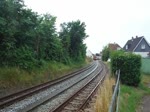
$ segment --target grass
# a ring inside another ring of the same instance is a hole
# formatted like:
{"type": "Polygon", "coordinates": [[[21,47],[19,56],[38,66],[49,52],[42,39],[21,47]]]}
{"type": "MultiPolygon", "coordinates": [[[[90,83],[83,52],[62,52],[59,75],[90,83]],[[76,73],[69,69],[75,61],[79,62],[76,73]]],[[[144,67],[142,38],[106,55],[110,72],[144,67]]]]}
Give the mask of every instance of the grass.
{"type": "Polygon", "coordinates": [[[112,95],[112,87],[115,83],[115,80],[112,78],[107,77],[103,84],[104,85],[100,87],[99,92],[97,96],[97,99],[96,100],[94,112],[108,112],[109,107],[112,95]]]}
{"type": "Polygon", "coordinates": [[[52,80],[62,76],[68,73],[69,72],[73,71],[85,65],[85,63],[83,64],[77,64],[65,65],[61,63],[57,62],[48,62],[50,63],[46,63],[40,68],[36,68],[29,72],[18,68],[16,67],[10,67],[0,68],[0,89],[5,89],[15,87],[27,87],[31,86],[52,80]]]}
{"type": "Polygon", "coordinates": [[[147,85],[149,82],[150,84],[150,75],[146,75],[142,74],[142,80],[139,86],[140,87],[130,87],[132,86],[121,85],[120,96],[119,112],[135,112],[137,111],[143,97],[144,96],[148,94],[150,94],[150,91],[147,85]]]}

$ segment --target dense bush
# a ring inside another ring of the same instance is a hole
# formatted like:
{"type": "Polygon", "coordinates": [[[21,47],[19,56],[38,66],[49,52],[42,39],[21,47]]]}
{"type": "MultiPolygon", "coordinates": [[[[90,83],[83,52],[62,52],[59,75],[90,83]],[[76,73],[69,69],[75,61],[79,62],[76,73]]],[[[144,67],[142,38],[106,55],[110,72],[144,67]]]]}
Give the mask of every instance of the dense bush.
{"type": "Polygon", "coordinates": [[[115,73],[116,70],[120,69],[121,81],[124,84],[134,86],[138,86],[138,83],[139,85],[141,78],[140,76],[141,72],[140,74],[141,62],[141,56],[129,53],[119,52],[120,51],[112,53],[111,58],[111,65],[112,73],[115,73]]]}

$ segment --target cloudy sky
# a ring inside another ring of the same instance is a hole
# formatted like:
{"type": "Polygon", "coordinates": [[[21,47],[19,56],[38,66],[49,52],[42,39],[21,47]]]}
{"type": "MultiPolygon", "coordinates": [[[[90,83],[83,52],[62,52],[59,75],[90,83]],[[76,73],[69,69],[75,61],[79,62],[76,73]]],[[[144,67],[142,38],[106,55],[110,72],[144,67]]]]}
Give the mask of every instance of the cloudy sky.
{"type": "Polygon", "coordinates": [[[94,53],[100,52],[104,46],[108,44],[109,43],[117,43],[122,47],[123,47],[127,40],[132,38],[130,37],[135,36],[145,36],[146,40],[150,43],[150,0],[24,0],[27,7],[40,14],[50,13],[52,15],[57,17],[56,23],[56,27],[57,27],[59,31],[60,26],[59,28],[60,23],[74,21],[78,20],[78,19],[86,24],[86,32],[89,36],[85,41],[89,50],[94,53]]]}

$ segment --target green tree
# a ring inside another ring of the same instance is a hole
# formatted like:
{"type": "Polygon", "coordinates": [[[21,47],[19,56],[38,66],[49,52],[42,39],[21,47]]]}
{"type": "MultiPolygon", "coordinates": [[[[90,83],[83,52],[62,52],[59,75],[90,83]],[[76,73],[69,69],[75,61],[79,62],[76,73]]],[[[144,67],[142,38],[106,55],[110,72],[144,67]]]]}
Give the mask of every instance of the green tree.
{"type": "Polygon", "coordinates": [[[62,41],[63,46],[65,50],[64,52],[67,52],[67,58],[68,56],[75,61],[83,61],[85,59],[86,51],[86,46],[87,45],[83,44],[83,40],[87,37],[87,35],[85,31],[85,27],[86,27],[85,23],[82,22],[82,24],[78,19],[77,21],[67,22],[69,23],[64,23],[61,25],[62,29],[62,31],[60,33],[60,38],[62,41]]]}
{"type": "Polygon", "coordinates": [[[85,32],[85,23],[81,23],[80,20],[61,24],[61,28],[62,26],[62,32],[61,30],[58,36],[58,34],[55,27],[56,17],[53,16],[49,14],[39,15],[35,12],[32,11],[32,10],[25,7],[23,0],[0,0],[0,55],[0,66],[16,66],[27,69],[31,69],[33,67],[37,66],[41,66],[41,62],[48,61],[52,61],[50,60],[56,61],[63,62],[67,63],[72,60],[79,62],[80,61],[84,61],[86,52],[86,46],[87,45],[83,44],[83,41],[87,36],[85,32]]]}
{"type": "Polygon", "coordinates": [[[46,14],[42,16],[40,16],[36,13],[34,12],[30,9],[25,8],[24,3],[22,0],[4,0],[0,1],[0,38],[0,61],[1,61],[0,65],[11,66],[19,66],[25,68],[29,68],[38,61],[43,59],[46,60],[58,60],[59,57],[55,55],[60,55],[60,53],[56,52],[58,47],[61,48],[58,43],[62,43],[58,40],[58,38],[55,27],[55,23],[56,17],[51,16],[50,14],[46,14]]]}
{"type": "Polygon", "coordinates": [[[110,51],[108,47],[106,46],[105,46],[102,51],[102,59],[103,61],[107,61],[110,57],[110,51]]]}
{"type": "Polygon", "coordinates": [[[61,31],[59,33],[59,37],[61,41],[63,49],[63,55],[64,53],[63,57],[64,61],[62,62],[66,63],[69,63],[70,58],[70,54],[69,51],[71,42],[70,41],[70,36],[69,32],[70,32],[68,28],[68,24],[66,23],[64,23],[60,25],[61,27],[61,31]]]}
{"type": "Polygon", "coordinates": [[[1,0],[0,3],[0,10],[1,8],[0,13],[0,59],[1,65],[6,65],[13,64],[8,62],[12,60],[13,60],[15,56],[16,43],[17,41],[14,35],[18,32],[18,28],[19,24],[18,19],[19,18],[18,15],[22,12],[23,2],[22,0],[1,0]]]}

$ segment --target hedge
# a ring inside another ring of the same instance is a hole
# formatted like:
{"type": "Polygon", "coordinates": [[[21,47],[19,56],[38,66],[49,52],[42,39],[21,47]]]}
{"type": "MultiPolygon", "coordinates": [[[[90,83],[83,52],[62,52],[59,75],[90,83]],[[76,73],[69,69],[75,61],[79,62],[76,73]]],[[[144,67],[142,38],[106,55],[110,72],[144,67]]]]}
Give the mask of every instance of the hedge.
{"type": "Polygon", "coordinates": [[[117,51],[113,53],[112,52],[111,59],[111,67],[112,73],[115,73],[115,71],[120,69],[120,79],[122,83],[127,85],[134,86],[138,86],[139,82],[140,84],[141,79],[141,75],[140,71],[141,65],[141,57],[142,56],[133,54],[129,53],[126,53],[117,51]]]}

